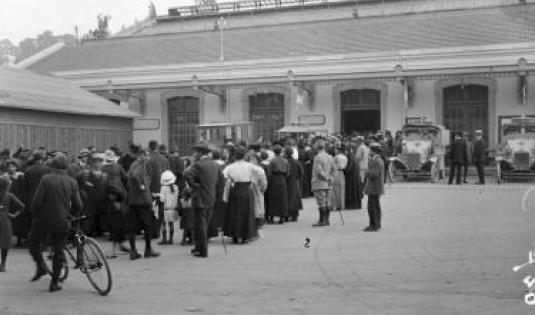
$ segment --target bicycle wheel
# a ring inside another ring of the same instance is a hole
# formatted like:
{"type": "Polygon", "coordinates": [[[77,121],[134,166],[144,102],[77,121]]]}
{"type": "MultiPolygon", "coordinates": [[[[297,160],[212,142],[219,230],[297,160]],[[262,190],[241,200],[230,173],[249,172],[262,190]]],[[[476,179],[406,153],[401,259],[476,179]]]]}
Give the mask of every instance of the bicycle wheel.
{"type": "Polygon", "coordinates": [[[112,279],[111,270],[107,261],[100,247],[96,241],[90,238],[86,238],[82,244],[83,260],[83,266],[81,269],[86,275],[89,281],[98,292],[101,295],[106,295],[111,291],[112,285],[112,279]]]}

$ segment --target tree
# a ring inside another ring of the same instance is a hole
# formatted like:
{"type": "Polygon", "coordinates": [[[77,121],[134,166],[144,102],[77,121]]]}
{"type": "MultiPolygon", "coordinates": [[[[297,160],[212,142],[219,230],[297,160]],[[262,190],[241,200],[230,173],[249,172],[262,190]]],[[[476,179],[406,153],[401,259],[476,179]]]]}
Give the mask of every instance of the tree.
{"type": "Polygon", "coordinates": [[[101,13],[97,17],[97,28],[94,30],[90,30],[89,33],[84,36],[85,39],[104,39],[108,37],[109,37],[110,33],[109,28],[109,21],[111,20],[111,16],[107,14],[106,15],[101,13]]]}

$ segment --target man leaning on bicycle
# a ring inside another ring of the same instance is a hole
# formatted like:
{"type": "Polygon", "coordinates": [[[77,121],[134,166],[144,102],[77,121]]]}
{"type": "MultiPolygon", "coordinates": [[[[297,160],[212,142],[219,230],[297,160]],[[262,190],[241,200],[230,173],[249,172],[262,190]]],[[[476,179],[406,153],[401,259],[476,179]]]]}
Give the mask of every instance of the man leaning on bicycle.
{"type": "Polygon", "coordinates": [[[42,240],[48,238],[53,251],[52,278],[49,289],[52,292],[57,291],[62,289],[59,283],[59,278],[65,259],[63,248],[66,244],[70,228],[70,223],[71,209],[77,214],[81,213],[82,205],[76,181],[67,175],[68,161],[65,155],[59,154],[53,158],[50,164],[51,169],[51,173],[44,176],[40,182],[34,196],[32,212],[33,212],[33,220],[28,241],[30,253],[36,264],[36,271],[31,281],[37,281],[43,276],[51,272],[45,263],[42,251],[42,240]]]}

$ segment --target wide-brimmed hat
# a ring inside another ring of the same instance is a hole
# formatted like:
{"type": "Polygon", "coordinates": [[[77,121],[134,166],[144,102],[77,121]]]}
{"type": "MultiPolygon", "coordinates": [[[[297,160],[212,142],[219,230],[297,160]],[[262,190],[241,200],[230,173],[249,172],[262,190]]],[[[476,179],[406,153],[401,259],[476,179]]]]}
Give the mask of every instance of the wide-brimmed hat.
{"type": "Polygon", "coordinates": [[[161,185],[169,185],[174,184],[176,180],[176,176],[171,171],[167,170],[168,171],[164,171],[161,176],[161,185]]]}
{"type": "Polygon", "coordinates": [[[193,150],[195,150],[203,152],[210,152],[211,150],[207,142],[201,141],[192,147],[193,150]]]}
{"type": "Polygon", "coordinates": [[[91,151],[89,149],[85,148],[81,150],[80,151],[78,157],[79,158],[87,157],[91,156],[91,151]]]}
{"type": "Polygon", "coordinates": [[[104,161],[107,162],[117,162],[118,158],[114,151],[110,150],[106,150],[104,153],[104,161]]]}
{"type": "Polygon", "coordinates": [[[483,134],[483,131],[481,130],[477,130],[476,129],[475,134],[483,134]]]}
{"type": "Polygon", "coordinates": [[[380,151],[381,151],[382,147],[381,144],[380,144],[376,142],[371,142],[373,143],[370,143],[369,147],[371,150],[380,151]]]}
{"type": "Polygon", "coordinates": [[[94,153],[91,155],[91,159],[95,161],[96,160],[106,161],[105,160],[105,154],[103,153],[94,153]]]}

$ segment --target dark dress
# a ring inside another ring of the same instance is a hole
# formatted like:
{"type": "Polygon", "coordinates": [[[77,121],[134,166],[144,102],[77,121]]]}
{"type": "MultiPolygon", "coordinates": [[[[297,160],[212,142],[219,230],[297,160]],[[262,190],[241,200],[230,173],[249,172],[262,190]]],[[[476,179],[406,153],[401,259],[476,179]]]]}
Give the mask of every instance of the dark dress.
{"type": "Polygon", "coordinates": [[[127,192],[126,187],[128,180],[126,173],[121,165],[113,162],[112,164],[104,165],[102,171],[107,175],[106,194],[107,215],[111,234],[111,240],[115,242],[121,242],[126,239],[127,227],[127,218],[126,220],[127,208],[126,204],[127,196],[127,192]]]}
{"type": "Polygon", "coordinates": [[[348,151],[347,157],[348,161],[346,169],[344,170],[346,185],[345,184],[346,194],[345,192],[346,200],[346,209],[362,209],[362,184],[360,179],[360,175],[359,166],[354,155],[352,151],[348,151]]]}
{"type": "Polygon", "coordinates": [[[303,175],[301,179],[302,184],[302,189],[301,193],[303,198],[307,198],[313,196],[311,188],[312,169],[313,165],[314,153],[310,150],[301,150],[299,153],[299,161],[301,164],[303,171],[303,175]]]}
{"type": "Polygon", "coordinates": [[[289,216],[296,219],[299,215],[299,210],[303,209],[302,205],[300,185],[301,180],[303,176],[303,171],[301,166],[299,162],[292,158],[288,159],[289,169],[289,174],[287,178],[288,204],[288,208],[289,216]]]}
{"type": "Polygon", "coordinates": [[[11,248],[13,230],[12,229],[11,220],[8,216],[8,213],[15,213],[23,210],[24,204],[14,195],[8,192],[4,197],[0,197],[0,249],[7,249],[11,248]]]}
{"type": "Polygon", "coordinates": [[[280,157],[275,157],[270,164],[270,178],[268,184],[268,189],[266,215],[268,217],[286,217],[289,215],[288,208],[288,200],[287,179],[289,172],[289,165],[287,161],[280,157]]]}

